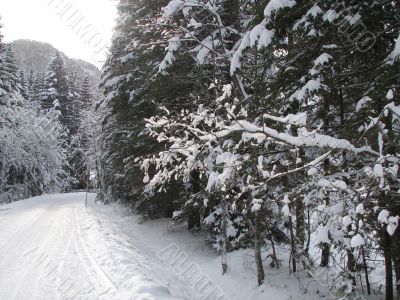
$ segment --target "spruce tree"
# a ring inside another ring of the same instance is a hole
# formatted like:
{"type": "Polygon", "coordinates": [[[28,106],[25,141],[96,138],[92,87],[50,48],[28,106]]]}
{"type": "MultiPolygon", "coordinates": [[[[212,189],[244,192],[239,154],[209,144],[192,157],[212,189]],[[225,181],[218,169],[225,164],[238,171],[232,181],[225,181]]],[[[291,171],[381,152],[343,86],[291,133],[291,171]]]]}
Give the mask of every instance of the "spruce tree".
{"type": "Polygon", "coordinates": [[[20,92],[23,97],[27,100],[29,99],[30,92],[29,87],[29,80],[26,72],[24,68],[20,68],[19,72],[20,86],[20,92]]]}
{"type": "Polygon", "coordinates": [[[19,69],[15,61],[14,54],[12,47],[8,44],[1,44],[1,58],[2,63],[0,69],[0,75],[2,87],[3,91],[8,93],[11,92],[19,92],[20,88],[20,81],[18,73],[19,69]]]}
{"type": "MultiPolygon", "coordinates": [[[[155,142],[142,133],[146,130],[144,119],[151,116],[152,112],[157,108],[157,100],[164,96],[158,92],[161,90],[149,87],[153,84],[154,66],[163,58],[164,48],[156,42],[161,38],[161,33],[155,22],[165,1],[120,0],[118,7],[119,17],[116,29],[116,33],[111,49],[111,54],[106,63],[103,71],[102,84],[105,96],[99,105],[105,117],[103,122],[104,126],[103,143],[104,159],[107,163],[103,169],[103,191],[107,196],[122,199],[138,205],[145,203],[142,199],[142,194],[144,185],[142,180],[137,175],[140,169],[135,160],[142,155],[153,151],[154,147],[159,147],[155,142]],[[155,43],[151,48],[147,45],[155,43]]],[[[160,210],[150,204],[143,206],[143,211],[148,211],[148,214],[173,214],[167,203],[166,208],[160,210]]],[[[178,90],[171,85],[170,89],[178,90]]]]}
{"type": "Polygon", "coordinates": [[[82,109],[85,110],[90,110],[92,105],[93,99],[92,90],[89,79],[90,78],[86,77],[83,82],[80,88],[80,92],[82,109]]]}

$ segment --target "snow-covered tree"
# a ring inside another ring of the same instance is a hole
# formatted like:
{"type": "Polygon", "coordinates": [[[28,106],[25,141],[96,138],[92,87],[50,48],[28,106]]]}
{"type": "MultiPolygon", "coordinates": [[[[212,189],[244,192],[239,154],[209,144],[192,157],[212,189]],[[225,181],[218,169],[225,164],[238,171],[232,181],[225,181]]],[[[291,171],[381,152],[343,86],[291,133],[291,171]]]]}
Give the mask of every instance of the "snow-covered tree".
{"type": "Polygon", "coordinates": [[[28,76],[24,68],[20,68],[19,72],[20,86],[20,93],[25,99],[29,99],[30,92],[29,89],[29,81],[28,76]]]}
{"type": "Polygon", "coordinates": [[[20,89],[20,81],[18,71],[18,67],[15,61],[14,56],[13,50],[11,46],[7,44],[0,44],[1,57],[0,58],[1,62],[0,69],[0,81],[1,89],[0,93],[2,94],[14,92],[18,92],[20,89]]]}
{"type": "MultiPolygon", "coordinates": [[[[390,170],[398,168],[397,147],[390,142],[398,139],[398,131],[392,127],[396,117],[395,86],[398,79],[392,76],[397,68],[396,21],[397,8],[392,2],[373,11],[373,2],[350,7],[345,2],[335,8],[335,1],[319,4],[311,2],[281,1],[271,0],[265,4],[255,5],[249,27],[241,34],[241,38],[231,49],[224,45],[225,58],[230,62],[231,82],[219,88],[213,104],[208,103],[191,112],[168,112],[166,116],[148,119],[148,126],[157,140],[170,146],[160,154],[144,160],[143,167],[147,171],[153,165],[158,171],[152,178],[144,177],[149,188],[156,191],[167,182],[180,178],[187,183],[194,169],[209,179],[205,190],[214,196],[219,194],[231,198],[226,191],[237,188],[242,201],[243,195],[251,194],[247,206],[254,213],[247,219],[254,223],[252,228],[257,228],[259,210],[262,216],[273,215],[282,208],[282,219],[287,223],[292,255],[291,267],[294,272],[299,261],[307,269],[312,263],[308,256],[310,232],[315,232],[321,243],[321,266],[329,266],[330,246],[341,247],[347,254],[347,273],[354,283],[355,257],[354,249],[358,249],[362,235],[350,229],[348,221],[341,235],[336,229],[342,225],[342,220],[354,211],[364,193],[358,191],[372,184],[370,180],[376,176],[374,169],[383,177],[387,173],[379,172],[386,163],[390,170]],[[365,35],[351,40],[343,32],[344,28],[355,31],[362,21],[369,25],[365,32],[379,38],[374,45],[365,35]],[[309,227],[305,227],[305,214],[317,217],[309,227]],[[374,26],[384,14],[388,11],[384,20],[388,26],[374,26]],[[383,35],[384,28],[390,28],[394,34],[383,35]],[[375,108],[366,114],[361,111],[367,108],[375,108]],[[384,147],[386,139],[392,146],[384,147]],[[361,128],[353,126],[365,122],[361,128]]],[[[172,1],[164,8],[164,17],[173,21],[179,13],[188,19],[185,38],[190,40],[199,21],[195,17],[197,7],[203,12],[209,11],[215,18],[219,35],[225,27],[217,4],[188,1],[172,1]]],[[[377,207],[385,208],[394,221],[399,213],[394,207],[390,211],[387,206],[395,200],[399,175],[395,175],[383,194],[379,189],[385,187],[383,178],[377,186],[376,195],[369,199],[371,223],[379,229],[381,225],[374,215],[377,207]]],[[[160,65],[160,70],[167,70],[174,62],[185,42],[175,37],[171,41],[165,59],[160,65]]],[[[216,82],[225,83],[224,64],[214,64],[218,69],[216,82]]],[[[352,284],[336,286],[337,292],[350,295],[353,291],[352,284]]],[[[391,280],[391,260],[397,261],[397,257],[386,257],[388,274],[387,279],[391,280]]],[[[262,232],[274,225],[279,219],[270,218],[262,232]]],[[[395,244],[397,235],[384,238],[386,244],[395,244]]],[[[215,43],[205,50],[217,56],[215,43]]],[[[390,300],[392,282],[387,282],[387,296],[390,300]]],[[[373,237],[375,244],[381,244],[382,234],[373,237]]],[[[204,47],[205,43],[196,38],[200,44],[197,49],[204,47]]],[[[256,261],[260,260],[259,252],[256,245],[256,261]]],[[[260,266],[259,283],[264,276],[260,266]]],[[[236,200],[229,204],[237,208],[236,200]]],[[[255,230],[255,246],[258,238],[255,230]]]]}
{"type": "Polygon", "coordinates": [[[41,194],[41,193],[61,190],[68,186],[69,179],[63,168],[67,165],[65,145],[66,133],[63,126],[59,122],[59,113],[53,109],[43,114],[38,103],[30,102],[20,94],[21,88],[18,75],[18,68],[12,58],[12,51],[8,45],[0,44],[0,67],[1,73],[0,92],[0,202],[6,202],[41,194]]]}
{"type": "Polygon", "coordinates": [[[151,217],[171,215],[176,222],[188,222],[188,228],[204,227],[213,245],[221,251],[223,272],[228,272],[226,255],[230,250],[253,246],[259,285],[265,280],[262,249],[270,244],[272,265],[279,266],[282,262],[274,248],[283,242],[290,250],[289,271],[296,273],[305,270],[313,276],[318,268],[325,268],[335,279],[327,283],[338,298],[355,298],[364,284],[371,294],[370,272],[373,268],[367,247],[376,249],[385,260],[386,278],[386,299],[393,299],[393,273],[400,280],[398,215],[399,180],[399,101],[398,97],[400,44],[398,17],[400,8],[393,0],[377,5],[376,1],[349,2],[332,0],[323,2],[282,0],[250,1],[229,0],[217,1],[179,0],[149,2],[129,0],[120,0],[119,17],[110,56],[104,69],[102,86],[106,94],[97,107],[104,124],[100,140],[101,187],[103,195],[129,202],[143,215],[151,217]],[[311,247],[320,247],[320,256],[315,260],[310,254],[311,247]]]}

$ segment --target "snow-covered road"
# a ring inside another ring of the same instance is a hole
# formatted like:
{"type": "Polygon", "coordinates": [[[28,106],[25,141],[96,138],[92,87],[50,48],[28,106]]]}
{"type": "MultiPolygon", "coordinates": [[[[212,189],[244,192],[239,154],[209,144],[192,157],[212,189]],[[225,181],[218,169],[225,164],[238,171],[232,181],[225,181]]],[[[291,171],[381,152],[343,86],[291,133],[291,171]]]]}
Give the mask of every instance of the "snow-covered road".
{"type": "Polygon", "coordinates": [[[93,208],[84,206],[85,193],[72,193],[59,195],[48,195],[17,202],[0,207],[0,299],[12,300],[37,299],[43,300],[50,299],[141,299],[196,299],[189,288],[155,256],[141,251],[122,233],[121,228],[93,208]]]}

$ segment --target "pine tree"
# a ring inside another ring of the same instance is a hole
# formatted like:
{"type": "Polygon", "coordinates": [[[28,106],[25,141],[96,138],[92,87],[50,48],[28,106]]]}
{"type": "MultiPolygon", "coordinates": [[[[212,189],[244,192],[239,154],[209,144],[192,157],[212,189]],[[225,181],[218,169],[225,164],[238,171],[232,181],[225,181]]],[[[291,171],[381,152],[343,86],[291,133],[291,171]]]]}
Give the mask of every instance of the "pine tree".
{"type": "MultiPolygon", "coordinates": [[[[51,108],[60,110],[61,102],[67,102],[66,99],[69,96],[64,93],[68,86],[64,64],[61,54],[57,52],[54,57],[50,62],[45,73],[44,78],[44,84],[41,102],[43,109],[48,110],[53,109],[51,108]],[[63,96],[60,94],[64,92],[63,96]],[[60,98],[63,97],[63,100],[60,98]]],[[[64,106],[64,112],[66,109],[64,106]]]]}
{"type": "Polygon", "coordinates": [[[33,82],[32,87],[30,90],[30,98],[32,102],[42,104],[42,102],[41,102],[45,96],[44,83],[44,76],[46,76],[42,73],[37,73],[39,74],[33,74],[32,77],[33,82]]]}
{"type": "Polygon", "coordinates": [[[18,74],[18,67],[15,61],[13,51],[11,45],[5,44],[1,44],[1,59],[2,63],[0,67],[0,75],[2,88],[3,92],[7,93],[14,92],[19,92],[20,88],[20,80],[18,74]]]}
{"type": "Polygon", "coordinates": [[[276,0],[254,1],[148,1],[120,0],[119,17],[111,52],[104,69],[102,81],[104,97],[98,104],[97,111],[102,120],[98,169],[101,190],[100,198],[105,201],[124,200],[145,217],[171,216],[175,222],[187,222],[190,229],[204,229],[210,242],[220,251],[223,273],[229,271],[227,255],[229,251],[243,247],[253,247],[259,285],[265,280],[262,251],[272,248],[268,254],[272,267],[282,265],[275,247],[284,245],[289,251],[288,265],[291,272],[298,273],[304,270],[317,279],[315,260],[310,257],[311,247],[321,247],[318,263],[330,276],[329,289],[338,298],[356,300],[365,283],[371,294],[369,257],[373,248],[385,260],[386,280],[386,299],[393,300],[395,282],[400,282],[400,233],[398,227],[400,181],[399,177],[400,127],[399,83],[400,43],[397,2],[389,1],[377,5],[377,1],[284,1],[276,0]]]}
{"type": "Polygon", "coordinates": [[[33,96],[34,92],[33,91],[36,78],[36,75],[34,71],[32,69],[27,77],[28,92],[29,91],[28,99],[32,101],[33,100],[33,96]]]}
{"type": "Polygon", "coordinates": [[[27,74],[24,68],[20,68],[19,72],[20,86],[20,92],[23,97],[28,100],[29,98],[30,93],[29,86],[29,79],[27,78],[27,74]]]}
{"type": "Polygon", "coordinates": [[[69,172],[73,180],[72,188],[81,189],[86,186],[86,167],[82,150],[81,145],[82,140],[79,133],[81,113],[82,108],[81,97],[79,93],[80,87],[76,69],[73,69],[69,76],[62,56],[58,51],[55,56],[51,61],[47,69],[44,80],[44,85],[41,102],[44,109],[51,110],[55,109],[60,111],[60,121],[68,132],[68,136],[66,146],[69,151],[68,159],[70,167],[69,172]]]}
{"type": "Polygon", "coordinates": [[[82,107],[83,110],[90,110],[91,107],[93,102],[93,98],[91,85],[88,77],[86,77],[83,82],[81,86],[80,91],[82,107]]]}
{"type": "Polygon", "coordinates": [[[68,123],[70,124],[69,127],[71,135],[76,135],[80,124],[80,113],[83,108],[82,100],[80,92],[80,86],[81,84],[78,77],[76,67],[73,67],[70,74],[68,78],[68,82],[69,86],[68,88],[69,94],[67,98],[68,102],[67,104],[69,107],[68,111],[69,119],[68,123]]]}
{"type": "MultiPolygon", "coordinates": [[[[20,93],[24,92],[25,84],[20,85],[20,79],[18,75],[19,68],[15,63],[12,50],[9,45],[5,45],[0,41],[0,164],[0,203],[8,202],[41,194],[45,192],[59,191],[68,186],[68,176],[64,171],[67,165],[66,159],[65,140],[66,136],[64,128],[60,123],[55,112],[44,112],[40,110],[40,104],[25,100],[20,93]]],[[[25,72],[21,72],[22,83],[24,82],[25,72]]]]}
{"type": "MultiPolygon", "coordinates": [[[[103,144],[104,158],[108,162],[103,171],[103,191],[107,196],[121,199],[137,204],[146,203],[141,201],[144,184],[137,174],[140,170],[139,166],[135,163],[135,159],[145,153],[151,152],[157,144],[142,133],[146,130],[144,119],[150,116],[157,106],[157,100],[165,96],[159,90],[149,86],[153,84],[154,65],[163,58],[164,49],[157,42],[161,35],[160,31],[154,24],[165,1],[121,0],[118,6],[120,16],[116,28],[116,33],[111,49],[111,54],[104,67],[102,80],[105,96],[100,105],[105,118],[103,122],[104,126],[103,144]],[[154,43],[153,48],[146,45],[154,43]],[[117,178],[114,174],[119,174],[117,178]]],[[[143,205],[143,211],[148,211],[148,214],[172,214],[169,203],[165,209],[151,211],[150,205],[143,205]]],[[[178,92],[172,85],[168,87],[178,92]]]]}

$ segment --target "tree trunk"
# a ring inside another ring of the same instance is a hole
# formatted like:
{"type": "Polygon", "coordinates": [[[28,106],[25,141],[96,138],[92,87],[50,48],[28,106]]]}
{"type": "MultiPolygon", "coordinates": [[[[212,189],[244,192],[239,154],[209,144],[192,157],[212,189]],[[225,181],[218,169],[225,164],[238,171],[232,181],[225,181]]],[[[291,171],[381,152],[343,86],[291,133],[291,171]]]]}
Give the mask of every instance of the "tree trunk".
{"type": "MultiPolygon", "coordinates": [[[[323,243],[322,246],[321,261],[320,266],[322,267],[326,267],[329,265],[330,251],[330,245],[326,243],[323,243]]],[[[329,196],[327,196],[326,198],[325,196],[325,201],[326,205],[329,205],[329,196]]]]}
{"type": "Polygon", "coordinates": [[[291,243],[291,255],[292,272],[297,272],[296,257],[297,253],[296,252],[296,244],[293,229],[293,225],[292,216],[289,216],[289,227],[291,243]]]}
{"type": "Polygon", "coordinates": [[[396,282],[395,287],[396,285],[396,291],[397,299],[400,300],[400,264],[399,257],[396,255],[393,259],[393,261],[395,273],[396,282]]]}
{"type": "Polygon", "coordinates": [[[394,298],[393,283],[393,272],[392,259],[391,246],[391,242],[390,240],[391,238],[387,232],[385,226],[382,230],[383,238],[383,245],[385,264],[385,272],[386,276],[385,280],[386,284],[385,295],[385,300],[393,300],[394,298]]]}
{"type": "Polygon", "coordinates": [[[363,262],[363,266],[364,270],[366,283],[367,289],[368,296],[369,295],[371,295],[371,290],[369,278],[368,272],[368,268],[366,260],[364,247],[362,245],[361,249],[363,262]]]}
{"type": "MultiPolygon", "coordinates": [[[[201,227],[201,220],[200,207],[199,205],[197,209],[194,208],[194,206],[191,210],[191,212],[188,217],[188,230],[193,229],[200,229],[201,227]]],[[[193,196],[201,191],[200,180],[199,172],[197,171],[193,171],[191,175],[191,180],[192,192],[193,196]]]]}
{"type": "MultiPolygon", "coordinates": [[[[321,111],[323,121],[324,123],[323,129],[326,134],[329,128],[329,121],[330,121],[328,117],[329,107],[329,99],[325,98],[323,100],[322,106],[322,113],[321,111]]],[[[327,267],[329,265],[330,249],[330,245],[323,242],[322,246],[321,261],[320,265],[323,267],[327,267]]],[[[330,162],[329,158],[328,158],[324,160],[323,166],[325,175],[329,174],[330,168],[330,162]]],[[[330,203],[330,201],[329,194],[325,194],[325,204],[327,207],[330,203]]]]}
{"type": "Polygon", "coordinates": [[[330,245],[325,243],[324,242],[322,246],[321,261],[320,266],[323,267],[327,267],[329,264],[330,249],[330,245]]]}
{"type": "Polygon", "coordinates": [[[349,275],[349,279],[353,280],[352,281],[353,286],[355,286],[356,285],[355,276],[356,263],[353,252],[349,249],[347,249],[347,255],[348,259],[347,264],[347,268],[350,274],[349,275]]]}
{"type": "Polygon", "coordinates": [[[227,235],[227,223],[228,225],[227,216],[227,204],[225,200],[225,198],[222,203],[223,208],[222,219],[222,232],[223,236],[222,251],[221,264],[222,268],[222,272],[223,276],[227,271],[228,265],[227,259],[228,245],[229,241],[227,235]]]}
{"type": "Polygon", "coordinates": [[[273,260],[271,264],[271,266],[272,268],[275,264],[278,270],[280,266],[279,265],[279,260],[276,254],[275,244],[273,238],[272,233],[270,230],[270,234],[271,238],[270,239],[273,253],[272,256],[272,260],[273,260]]]}
{"type": "Polygon", "coordinates": [[[308,249],[305,248],[305,241],[306,237],[305,232],[305,208],[303,200],[301,198],[297,198],[295,203],[296,207],[296,250],[296,255],[300,257],[299,258],[302,263],[304,268],[307,268],[306,261],[307,259],[308,261],[308,249]]]}
{"type": "Polygon", "coordinates": [[[265,275],[262,262],[261,249],[261,220],[259,211],[255,211],[255,226],[254,239],[254,243],[255,259],[257,271],[258,284],[261,285],[264,283],[265,275]]]}

